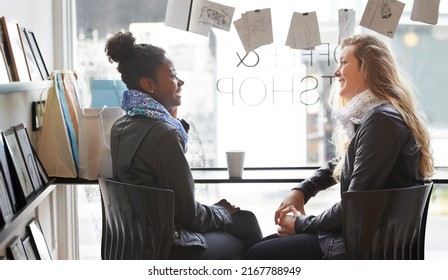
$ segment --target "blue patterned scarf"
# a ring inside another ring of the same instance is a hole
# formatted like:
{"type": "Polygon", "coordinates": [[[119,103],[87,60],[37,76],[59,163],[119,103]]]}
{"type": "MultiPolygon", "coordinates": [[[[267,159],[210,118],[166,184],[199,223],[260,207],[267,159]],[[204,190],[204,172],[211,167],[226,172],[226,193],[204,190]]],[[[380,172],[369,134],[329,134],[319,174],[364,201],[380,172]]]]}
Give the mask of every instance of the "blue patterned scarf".
{"type": "Polygon", "coordinates": [[[162,105],[150,96],[142,92],[135,90],[126,90],[123,95],[122,105],[121,106],[126,112],[129,116],[142,115],[157,120],[161,120],[170,124],[174,126],[178,131],[181,135],[184,141],[185,147],[187,146],[188,136],[185,130],[180,121],[172,117],[163,105],[162,105]]]}

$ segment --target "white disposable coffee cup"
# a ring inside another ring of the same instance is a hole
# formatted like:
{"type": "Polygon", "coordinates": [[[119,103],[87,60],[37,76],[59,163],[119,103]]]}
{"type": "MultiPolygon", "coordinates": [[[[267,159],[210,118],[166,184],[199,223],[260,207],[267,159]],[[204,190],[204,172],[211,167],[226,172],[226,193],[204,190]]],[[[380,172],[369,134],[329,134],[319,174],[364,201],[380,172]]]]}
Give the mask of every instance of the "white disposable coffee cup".
{"type": "Polygon", "coordinates": [[[227,165],[229,176],[231,178],[242,178],[244,166],[245,151],[239,150],[228,150],[230,151],[226,151],[227,165]]]}

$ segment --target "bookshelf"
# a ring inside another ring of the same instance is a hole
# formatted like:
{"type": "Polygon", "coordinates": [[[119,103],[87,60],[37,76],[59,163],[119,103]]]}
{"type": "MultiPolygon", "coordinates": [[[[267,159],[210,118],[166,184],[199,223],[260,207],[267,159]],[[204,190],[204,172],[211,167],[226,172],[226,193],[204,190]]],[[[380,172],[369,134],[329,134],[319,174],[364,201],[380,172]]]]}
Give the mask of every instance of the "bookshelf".
{"type": "Polygon", "coordinates": [[[4,94],[16,92],[28,91],[35,90],[44,89],[52,87],[53,82],[49,80],[50,81],[44,81],[22,82],[18,82],[0,83],[0,94],[4,94]]]}
{"type": "Polygon", "coordinates": [[[35,209],[53,190],[57,186],[50,181],[48,185],[44,187],[30,199],[24,207],[15,214],[11,221],[5,224],[0,230],[0,245],[7,241],[13,236],[16,229],[18,227],[29,220],[29,216],[35,209]]]}
{"type": "MultiPolygon", "coordinates": [[[[2,110],[1,117],[7,119],[7,120],[0,129],[4,129],[9,125],[20,123],[28,123],[29,112],[27,111],[31,104],[31,101],[35,100],[36,91],[44,90],[53,87],[53,81],[49,80],[45,81],[15,82],[0,83],[0,97],[2,97],[2,110]],[[22,115],[19,115],[9,118],[3,107],[11,103],[15,105],[20,112],[26,112],[22,115]]],[[[25,205],[20,208],[8,222],[0,228],[0,255],[5,255],[5,249],[13,237],[24,231],[24,227],[29,221],[30,217],[36,209],[52,192],[56,186],[51,179],[48,184],[42,187],[31,197],[27,201],[25,205]]]]}

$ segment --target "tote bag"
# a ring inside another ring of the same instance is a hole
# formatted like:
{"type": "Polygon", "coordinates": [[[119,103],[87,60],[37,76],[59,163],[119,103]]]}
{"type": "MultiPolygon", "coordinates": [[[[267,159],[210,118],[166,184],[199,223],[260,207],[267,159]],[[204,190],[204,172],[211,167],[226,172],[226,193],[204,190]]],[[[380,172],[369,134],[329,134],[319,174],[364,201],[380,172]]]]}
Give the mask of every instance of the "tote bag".
{"type": "Polygon", "coordinates": [[[78,164],[79,160],[78,141],[78,118],[77,114],[79,107],[77,87],[78,81],[72,71],[62,70],[55,70],[50,77],[54,83],[53,87],[49,89],[44,111],[38,155],[41,160],[43,165],[49,176],[53,177],[74,178],[78,178],[78,164]]]}
{"type": "Polygon", "coordinates": [[[56,91],[55,87],[48,89],[48,95],[46,101],[38,150],[38,155],[49,177],[54,177],[77,178],[77,169],[71,146],[69,133],[65,122],[63,112],[58,93],[56,91]]]}
{"type": "Polygon", "coordinates": [[[96,179],[100,175],[105,178],[112,178],[112,167],[110,149],[110,131],[114,122],[126,113],[119,107],[109,107],[105,106],[102,108],[87,108],[79,109],[78,116],[78,130],[79,136],[78,140],[79,144],[79,177],[85,179],[92,180],[96,179]]]}

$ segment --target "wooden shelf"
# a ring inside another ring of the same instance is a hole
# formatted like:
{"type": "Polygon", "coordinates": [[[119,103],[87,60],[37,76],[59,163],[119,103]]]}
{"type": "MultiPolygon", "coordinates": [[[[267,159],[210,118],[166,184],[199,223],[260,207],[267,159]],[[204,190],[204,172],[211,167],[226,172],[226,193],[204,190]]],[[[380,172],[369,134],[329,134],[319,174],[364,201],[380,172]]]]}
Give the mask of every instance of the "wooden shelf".
{"type": "Polygon", "coordinates": [[[53,86],[53,81],[47,80],[49,81],[41,81],[23,82],[19,82],[1,83],[0,86],[0,94],[4,93],[8,93],[26,91],[37,90],[42,89],[49,88],[53,86]]]}

